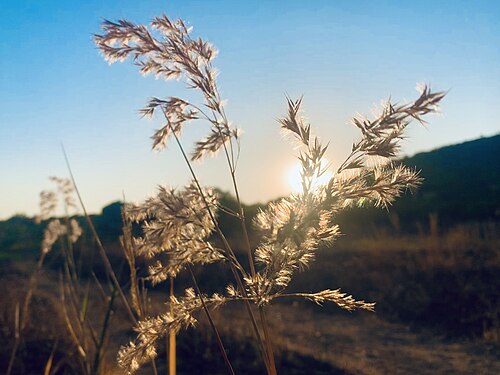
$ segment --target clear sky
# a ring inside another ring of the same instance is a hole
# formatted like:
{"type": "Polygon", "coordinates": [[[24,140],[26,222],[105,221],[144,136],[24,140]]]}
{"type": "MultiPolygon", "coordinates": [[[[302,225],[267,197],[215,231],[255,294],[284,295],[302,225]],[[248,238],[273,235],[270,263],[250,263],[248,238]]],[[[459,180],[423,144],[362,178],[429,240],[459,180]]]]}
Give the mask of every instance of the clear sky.
{"type": "MultiPolygon", "coordinates": [[[[154,192],[156,184],[183,185],[190,177],[175,147],[158,154],[150,151],[150,136],[157,123],[140,119],[137,112],[151,96],[192,96],[181,84],[141,77],[130,63],[107,65],[92,42],[92,34],[98,32],[101,18],[113,20],[124,18],[143,24],[164,12],[172,17],[180,17],[194,27],[193,33],[211,41],[220,51],[214,65],[220,70],[219,81],[223,96],[228,99],[228,115],[244,131],[238,175],[244,200],[248,202],[266,201],[290,190],[286,177],[294,165],[294,152],[282,138],[276,120],[286,111],[285,94],[296,97],[304,94],[304,110],[317,134],[331,143],[328,159],[335,164],[347,153],[358,133],[348,122],[356,112],[367,114],[383,99],[410,100],[416,97],[415,83],[426,82],[438,90],[451,90],[442,105],[442,114],[429,118],[431,124],[427,129],[414,125],[402,150],[409,154],[500,132],[500,1],[213,1],[209,0],[115,1],[45,1],[3,0],[0,13],[0,219],[19,213],[30,215],[37,213],[39,191],[51,187],[47,176],[67,176],[60,144],[65,143],[80,189],[90,211],[97,212],[105,205],[126,195],[128,200],[140,200],[154,192]]],[[[203,184],[230,188],[223,159],[217,158],[195,165],[203,184]]],[[[188,147],[207,132],[209,126],[194,122],[184,133],[183,142],[188,147]]]]}

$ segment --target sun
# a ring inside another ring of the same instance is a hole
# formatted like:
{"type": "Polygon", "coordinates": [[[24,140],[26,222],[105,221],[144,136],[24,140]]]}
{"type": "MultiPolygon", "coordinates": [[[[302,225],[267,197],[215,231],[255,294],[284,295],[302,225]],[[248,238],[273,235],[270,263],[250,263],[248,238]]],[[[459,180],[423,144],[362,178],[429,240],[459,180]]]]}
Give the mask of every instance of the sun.
{"type": "MultiPolygon", "coordinates": [[[[303,190],[302,186],[301,171],[301,164],[297,161],[289,170],[287,178],[289,187],[292,193],[301,193],[303,190]]],[[[330,171],[327,171],[320,176],[315,178],[312,183],[312,188],[314,189],[326,184],[329,182],[333,175],[330,171]]],[[[322,165],[324,166],[328,165],[328,161],[326,159],[322,159],[322,165]]]]}

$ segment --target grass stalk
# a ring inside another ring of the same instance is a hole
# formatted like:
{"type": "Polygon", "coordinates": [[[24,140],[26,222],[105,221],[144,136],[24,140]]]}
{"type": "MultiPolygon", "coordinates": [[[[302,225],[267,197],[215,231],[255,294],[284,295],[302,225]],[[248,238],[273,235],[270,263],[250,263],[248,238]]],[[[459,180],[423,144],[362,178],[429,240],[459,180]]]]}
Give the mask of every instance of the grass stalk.
{"type": "MultiPolygon", "coordinates": [[[[246,223],[243,206],[241,202],[236,178],[234,165],[230,161],[226,146],[224,145],[225,154],[230,167],[231,176],[239,210],[239,221],[240,221],[244,238],[246,249],[252,277],[256,277],[256,272],[248,233],[246,223]]],[[[259,305],[259,314],[264,333],[265,344],[268,361],[268,371],[270,375],[276,375],[277,373],[275,362],[274,353],[268,325],[263,305],[259,305]]]]}
{"type": "Polygon", "coordinates": [[[266,347],[266,351],[269,362],[269,375],[277,375],[277,371],[276,368],[274,355],[272,341],[270,331],[268,325],[267,320],[264,309],[264,306],[259,306],[259,310],[260,318],[261,319],[264,332],[265,343],[266,347]]]}
{"type": "MultiPolygon", "coordinates": [[[[230,139],[230,146],[231,158],[226,145],[224,142],[223,147],[228,165],[239,211],[238,216],[242,229],[251,275],[254,279],[256,276],[256,272],[249,238],[243,206],[241,202],[236,176],[236,169],[232,142],[230,139]]],[[[259,314],[264,333],[265,356],[267,357],[266,365],[269,375],[275,375],[277,374],[272,343],[263,305],[259,305],[259,314]]],[[[227,123],[227,119],[223,109],[222,109],[221,114],[225,122],[227,123]]],[[[221,138],[220,128],[218,127],[221,138]]],[[[218,95],[217,90],[216,93],[218,95]]]]}
{"type": "MultiPolygon", "coordinates": [[[[222,242],[225,249],[230,258],[229,264],[234,277],[237,283],[238,288],[244,297],[244,302],[251,321],[254,332],[255,333],[261,348],[262,355],[269,374],[273,372],[269,369],[270,361],[267,357],[268,350],[267,350],[263,339],[261,335],[254,315],[247,297],[247,293],[240,276],[237,271],[237,268],[244,276],[246,272],[238,261],[235,254],[218,224],[207,202],[198,179],[193,169],[190,161],[186,154],[182,145],[178,137],[170,123],[169,125],[177,145],[187,165],[189,170],[203,200],[207,210],[214,225],[217,233],[222,242]]],[[[164,113],[165,117],[167,117],[165,111],[164,113]]]]}
{"type": "MultiPolygon", "coordinates": [[[[385,208],[406,189],[418,186],[421,180],[414,170],[391,163],[400,148],[398,143],[403,137],[406,126],[413,120],[423,123],[422,116],[435,111],[445,93],[434,93],[426,86],[419,87],[420,96],[412,103],[401,105],[387,102],[373,120],[359,116],[353,117],[353,123],[362,133],[362,139],[353,145],[351,154],[334,175],[329,173],[331,165],[325,165],[324,157],[329,145],[323,145],[319,138],[311,134],[311,126],[301,117],[301,100],[288,100],[288,114],[279,120],[282,130],[294,138],[301,150],[299,156],[302,191],[271,203],[257,214],[255,222],[262,234],[260,245],[252,249],[236,176],[236,168],[240,154],[239,130],[229,124],[217,85],[217,72],[211,64],[218,51],[202,38],[191,39],[190,30],[182,20],[173,21],[165,15],[152,19],[151,28],[124,20],[102,22],[103,35],[94,35],[94,40],[108,62],[113,63],[131,57],[142,74],[154,74],[165,79],[180,78],[185,80],[189,88],[198,89],[203,96],[202,108],[175,96],[164,99],[153,97],[140,112],[146,117],[152,117],[161,109],[166,122],[153,136],[153,149],[160,150],[166,147],[167,141],[173,137],[194,180],[183,192],[161,188],[157,196],[131,208],[132,217],[137,221],[151,218],[143,224],[143,234],[135,250],[153,257],[163,252],[175,252],[166,267],[160,259],[149,271],[154,280],[163,281],[183,268],[190,271],[201,305],[189,289],[185,301],[179,300],[179,316],[164,315],[148,321],[138,329],[138,338],[120,352],[119,363],[133,372],[152,353],[150,349],[158,338],[168,336],[170,328],[178,329],[195,321],[192,314],[203,307],[216,337],[223,356],[227,358],[221,341],[207,307],[209,301],[224,303],[230,300],[243,300],[256,335],[268,375],[277,375],[272,338],[264,306],[276,297],[283,296],[295,273],[308,265],[321,245],[335,241],[341,234],[333,220],[341,209],[367,202],[385,208]],[[243,267],[215,218],[216,209],[211,206],[212,194],[203,190],[192,166],[192,162],[217,153],[224,150],[238,206],[233,214],[239,218],[248,264],[243,267]],[[193,270],[193,264],[221,261],[227,261],[238,286],[228,285],[227,296],[205,297],[200,292],[193,270]],[[184,125],[191,120],[207,120],[212,126],[210,134],[196,143],[192,157],[188,158],[178,137],[184,125]],[[213,249],[209,234],[216,234],[222,243],[222,249],[213,249]],[[249,302],[255,303],[259,312],[260,328],[249,302]],[[380,165],[371,163],[373,155],[381,158],[380,165]],[[352,175],[340,175],[345,170],[352,170],[352,175]],[[260,262],[258,270],[254,258],[260,262]],[[203,214],[192,219],[197,212],[203,214]]],[[[356,300],[339,290],[328,290],[300,295],[317,303],[332,302],[347,310],[361,309],[372,310],[374,304],[356,300]]]]}
{"type": "Polygon", "coordinates": [[[101,241],[93,223],[87,211],[79,190],[74,177],[69,161],[67,154],[63,145],[62,144],[62,149],[67,167],[76,193],[81,206],[84,213],[85,218],[98,247],[99,253],[101,257],[107,272],[114,286],[118,292],[120,296],[131,321],[135,324],[137,324],[137,320],[133,313],[129,303],[120,285],[101,241]]]}
{"type": "Polygon", "coordinates": [[[44,375],[50,375],[52,370],[53,365],[53,361],[57,345],[57,342],[55,342],[50,355],[48,359],[44,368],[44,375]]]}
{"type": "MultiPolygon", "coordinates": [[[[168,341],[168,375],[176,375],[176,333],[174,330],[170,330],[168,341]]],[[[171,276],[170,281],[170,298],[174,297],[174,280],[171,276]]],[[[172,314],[172,307],[171,312],[172,314]]]]}
{"type": "MultiPolygon", "coordinates": [[[[100,255],[105,267],[107,273],[114,287],[120,296],[126,311],[130,319],[134,325],[137,325],[137,320],[127,299],[119,283],[102,243],[93,223],[87,211],[73,174],[69,160],[64,145],[61,145],[67,168],[80,204],[84,213],[85,218],[98,247],[100,255]]],[[[158,375],[158,372],[154,358],[151,362],[154,375],[158,375]]]]}
{"type": "Polygon", "coordinates": [[[99,375],[99,369],[102,359],[102,354],[104,344],[109,326],[109,323],[111,316],[116,295],[116,289],[114,286],[113,288],[106,311],[101,331],[100,335],[99,340],[96,346],[95,355],[91,374],[95,375],[99,375]]]}
{"type": "Polygon", "coordinates": [[[15,331],[15,340],[9,359],[9,360],[5,375],[10,375],[13,368],[14,363],[22,338],[22,336],[26,326],[29,313],[29,309],[33,295],[35,291],[39,276],[43,266],[47,253],[42,251],[34,272],[30,278],[28,289],[23,304],[22,310],[19,309],[19,304],[16,304],[15,319],[16,324],[15,331]]]}
{"type": "Polygon", "coordinates": [[[222,355],[227,369],[229,374],[236,375],[229,360],[225,349],[221,339],[218,331],[213,320],[202,295],[191,265],[188,263],[188,269],[193,282],[194,287],[209,321],[209,323],[216,337],[216,341],[220,351],[222,355]]]}

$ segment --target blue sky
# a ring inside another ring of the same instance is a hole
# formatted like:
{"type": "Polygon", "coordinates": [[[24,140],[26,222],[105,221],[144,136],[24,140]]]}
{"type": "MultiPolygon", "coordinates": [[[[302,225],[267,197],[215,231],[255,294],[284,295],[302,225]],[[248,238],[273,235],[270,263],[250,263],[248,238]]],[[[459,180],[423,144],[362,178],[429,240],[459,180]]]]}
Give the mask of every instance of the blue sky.
{"type": "MultiPolygon", "coordinates": [[[[124,194],[130,200],[141,200],[154,191],[157,184],[183,185],[190,176],[174,147],[162,153],[151,153],[149,138],[157,122],[140,119],[137,112],[150,96],[177,96],[193,98],[193,93],[184,89],[182,84],[141,77],[130,63],[107,65],[92,43],[92,34],[98,32],[102,18],[113,20],[124,18],[143,24],[164,12],[173,18],[180,17],[194,27],[194,35],[210,40],[221,51],[214,64],[220,71],[219,81],[231,120],[244,130],[238,175],[244,200],[248,202],[265,201],[288,191],[287,175],[294,164],[294,151],[281,137],[276,119],[285,112],[285,94],[296,97],[304,94],[304,110],[316,133],[331,144],[328,158],[335,164],[346,154],[358,133],[348,122],[355,113],[368,114],[380,101],[390,96],[398,102],[416,98],[415,83],[425,82],[440,90],[450,90],[443,104],[441,115],[431,117],[428,128],[413,126],[402,151],[409,154],[500,132],[500,1],[426,1],[412,2],[390,1],[117,1],[40,1],[4,0],[0,9],[0,169],[0,219],[19,213],[34,215],[37,211],[39,191],[50,187],[47,175],[67,176],[60,145],[62,141],[67,149],[79,186],[89,209],[95,212],[124,194]]],[[[230,188],[223,159],[217,158],[195,166],[204,184],[230,188]]],[[[197,123],[186,129],[183,140],[187,148],[207,132],[208,126],[197,123]]]]}

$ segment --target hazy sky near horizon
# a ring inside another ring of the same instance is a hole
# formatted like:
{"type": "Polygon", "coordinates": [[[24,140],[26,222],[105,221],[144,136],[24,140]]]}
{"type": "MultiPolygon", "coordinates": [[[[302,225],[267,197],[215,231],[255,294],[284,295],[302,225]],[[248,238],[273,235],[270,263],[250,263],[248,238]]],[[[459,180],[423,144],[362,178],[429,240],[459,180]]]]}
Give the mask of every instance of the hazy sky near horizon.
{"type": "MultiPolygon", "coordinates": [[[[349,121],[355,113],[368,114],[380,101],[391,96],[395,101],[402,102],[416,98],[416,83],[430,83],[435,90],[450,90],[442,105],[442,114],[430,116],[427,129],[414,124],[402,151],[407,155],[500,132],[500,1],[310,1],[127,1],[43,1],[3,0],[0,10],[0,220],[16,214],[34,215],[38,209],[38,192],[51,187],[47,176],[68,176],[60,146],[63,142],[85,202],[91,212],[98,212],[105,205],[124,196],[131,201],[141,200],[153,193],[158,184],[180,186],[188,181],[190,175],[174,146],[160,153],[152,152],[150,138],[159,121],[139,119],[138,111],[151,96],[197,98],[180,83],[140,76],[130,62],[108,66],[92,42],[92,33],[98,33],[101,20],[125,18],[138,23],[146,23],[163,12],[173,18],[181,18],[194,27],[193,35],[210,40],[220,51],[214,65],[220,70],[219,81],[230,119],[244,131],[238,173],[243,199],[247,202],[267,201],[289,191],[287,176],[293,168],[296,151],[281,136],[276,119],[286,112],[286,94],[294,98],[304,95],[304,111],[315,132],[326,142],[330,141],[329,160],[337,166],[359,135],[349,121]]],[[[231,190],[224,159],[219,157],[194,166],[203,183],[231,190]]],[[[208,132],[208,125],[196,121],[187,127],[182,140],[187,149],[208,132]]]]}

